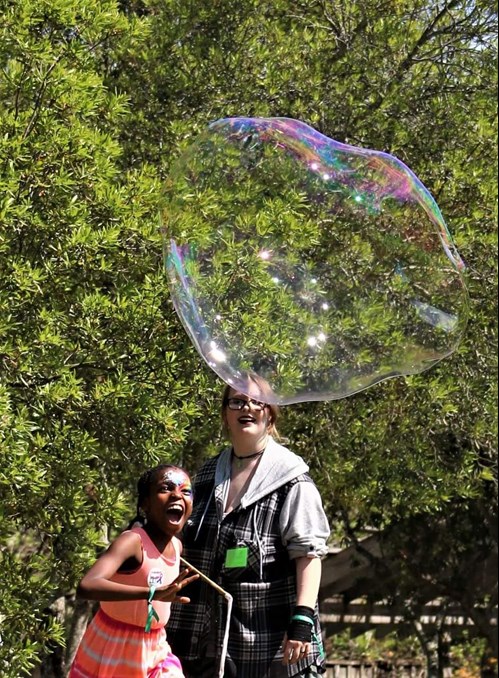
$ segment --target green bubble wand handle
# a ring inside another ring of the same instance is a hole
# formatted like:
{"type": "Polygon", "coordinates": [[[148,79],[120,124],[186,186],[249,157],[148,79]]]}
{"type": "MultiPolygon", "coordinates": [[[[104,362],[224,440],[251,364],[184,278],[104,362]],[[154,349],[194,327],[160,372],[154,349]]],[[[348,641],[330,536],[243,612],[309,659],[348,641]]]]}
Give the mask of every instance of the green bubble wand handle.
{"type": "Polygon", "coordinates": [[[199,577],[215,589],[218,593],[224,597],[227,602],[227,610],[222,651],[218,676],[218,678],[224,678],[225,661],[227,653],[229,634],[231,613],[232,611],[233,597],[215,582],[212,580],[182,557],[180,557],[181,563],[190,570],[199,575],[199,577]]]}

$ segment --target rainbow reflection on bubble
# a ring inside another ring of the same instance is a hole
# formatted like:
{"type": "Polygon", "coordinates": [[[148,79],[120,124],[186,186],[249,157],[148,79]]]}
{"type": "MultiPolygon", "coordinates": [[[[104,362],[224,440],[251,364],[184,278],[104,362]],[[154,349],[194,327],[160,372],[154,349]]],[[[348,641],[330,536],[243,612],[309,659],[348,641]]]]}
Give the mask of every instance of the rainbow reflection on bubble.
{"type": "Polygon", "coordinates": [[[328,138],[302,122],[284,118],[228,118],[212,123],[175,163],[165,188],[165,205],[162,215],[170,293],[177,311],[192,342],[211,368],[227,383],[244,392],[248,390],[248,374],[258,375],[266,383],[264,399],[278,404],[343,398],[391,376],[420,373],[455,351],[466,326],[468,300],[462,274],[464,267],[436,202],[415,174],[396,158],[386,153],[353,147],[328,138]]]}

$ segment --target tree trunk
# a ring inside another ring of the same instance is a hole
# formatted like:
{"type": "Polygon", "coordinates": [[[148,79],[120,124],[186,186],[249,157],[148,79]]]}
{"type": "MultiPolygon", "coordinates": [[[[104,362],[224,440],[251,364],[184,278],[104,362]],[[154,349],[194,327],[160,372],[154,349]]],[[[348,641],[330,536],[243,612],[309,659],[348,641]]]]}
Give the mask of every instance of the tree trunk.
{"type": "MultiPolygon", "coordinates": [[[[80,599],[76,599],[74,603],[74,607],[70,630],[68,636],[65,660],[66,668],[68,672],[82,637],[86,629],[89,620],[93,612],[94,602],[80,599]]],[[[66,673],[60,675],[66,675],[66,673]]]]}
{"type": "Polygon", "coordinates": [[[443,678],[443,671],[440,665],[439,648],[439,633],[437,629],[433,629],[429,634],[425,632],[422,625],[416,618],[413,623],[417,636],[425,656],[426,657],[427,667],[426,678],[443,678]]]}

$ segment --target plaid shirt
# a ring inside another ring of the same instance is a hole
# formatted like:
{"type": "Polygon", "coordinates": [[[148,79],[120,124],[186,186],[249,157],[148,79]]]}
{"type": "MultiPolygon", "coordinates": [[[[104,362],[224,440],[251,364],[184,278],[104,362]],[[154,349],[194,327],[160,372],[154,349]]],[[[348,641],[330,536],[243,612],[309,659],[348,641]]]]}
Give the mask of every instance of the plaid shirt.
{"type": "MultiPolygon", "coordinates": [[[[279,518],[282,507],[290,488],[297,483],[312,483],[310,476],[304,473],[244,509],[240,505],[220,520],[221,507],[216,504],[222,500],[213,484],[219,456],[207,461],[194,480],[194,511],[184,531],[184,557],[234,597],[230,626],[228,657],[236,665],[238,678],[266,678],[272,662],[282,663],[281,645],[296,602],[296,563],[290,559],[279,529],[279,518]],[[248,547],[247,567],[225,568],[226,550],[241,546],[248,547]]],[[[220,657],[226,620],[226,600],[210,586],[199,580],[189,586],[187,593],[191,600],[190,604],[173,606],[167,631],[174,653],[182,659],[193,660],[200,657],[220,657]]],[[[321,637],[317,610],[311,651],[307,658],[287,668],[288,677],[295,676],[312,664],[322,665],[323,661],[317,639],[321,637]]]]}

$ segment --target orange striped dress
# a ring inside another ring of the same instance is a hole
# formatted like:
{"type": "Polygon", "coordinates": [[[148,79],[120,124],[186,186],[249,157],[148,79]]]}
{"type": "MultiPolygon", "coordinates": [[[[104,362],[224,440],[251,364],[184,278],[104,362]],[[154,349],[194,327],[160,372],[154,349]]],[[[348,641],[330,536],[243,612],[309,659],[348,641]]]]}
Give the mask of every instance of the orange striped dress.
{"type": "MultiPolygon", "coordinates": [[[[104,601],[100,603],[99,609],[87,628],[78,649],[69,674],[69,678],[185,678],[179,660],[172,653],[166,638],[165,626],[169,618],[171,604],[159,601],[152,602],[160,620],[154,619],[149,634],[144,631],[147,618],[147,601],[143,599],[134,601],[104,601]]],[[[175,556],[169,560],[160,554],[147,534],[142,528],[131,528],[141,537],[143,557],[141,566],[132,573],[114,575],[112,581],[140,586],[163,585],[171,583],[179,574],[180,543],[174,536],[172,540],[175,556]]]]}

